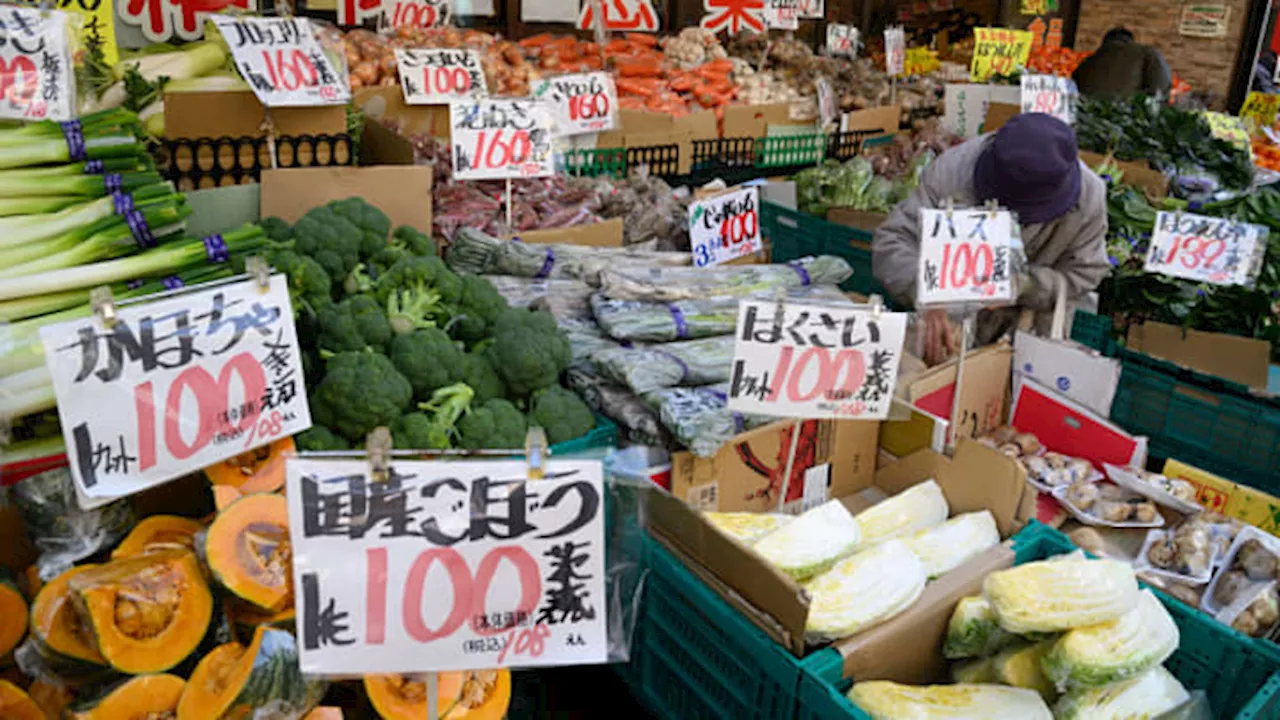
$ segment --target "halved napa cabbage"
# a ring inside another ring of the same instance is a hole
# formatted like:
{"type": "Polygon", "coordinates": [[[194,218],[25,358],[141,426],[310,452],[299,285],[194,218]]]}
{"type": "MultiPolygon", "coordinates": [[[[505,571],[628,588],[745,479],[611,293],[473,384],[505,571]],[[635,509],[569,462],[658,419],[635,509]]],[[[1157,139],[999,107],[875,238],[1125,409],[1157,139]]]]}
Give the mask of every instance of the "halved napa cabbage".
{"type": "Polygon", "coordinates": [[[959,566],[968,560],[999,543],[1000,537],[993,515],[986,510],[956,516],[935,527],[919,531],[907,541],[907,545],[921,560],[931,580],[959,566]]]}
{"type": "Polygon", "coordinates": [[[1190,695],[1181,683],[1163,666],[1151,669],[1137,678],[1101,687],[1073,690],[1062,697],[1054,708],[1055,717],[1061,720],[1147,720],[1158,716],[1181,705],[1190,699],[1190,695]]]}
{"type": "Polygon", "coordinates": [[[983,583],[983,594],[991,605],[1001,627],[1012,633],[1055,632],[1106,622],[1117,618],[1134,607],[1138,596],[1137,580],[1130,565],[1113,560],[1073,559],[1030,562],[990,574],[983,583]]]}
{"type": "Polygon", "coordinates": [[[811,598],[805,634],[818,643],[846,637],[891,618],[911,606],[922,592],[927,579],[918,558],[900,541],[890,541],[843,560],[805,586],[811,598]]]}
{"type": "Polygon", "coordinates": [[[792,522],[758,540],[753,547],[766,560],[798,581],[803,581],[828,569],[841,559],[852,554],[859,544],[861,537],[859,524],[839,500],[832,500],[802,514],[792,522]]]}
{"type": "Polygon", "coordinates": [[[1054,647],[1055,639],[1049,639],[1032,644],[1001,651],[993,660],[993,672],[998,683],[1033,690],[1040,694],[1047,703],[1051,703],[1058,698],[1058,692],[1052,681],[1045,676],[1041,664],[1042,658],[1054,647]]]}
{"type": "Polygon", "coordinates": [[[933,479],[918,484],[867,509],[857,516],[864,545],[869,546],[896,537],[909,535],[918,531],[936,526],[945,521],[949,514],[948,505],[940,488],[933,479]]]}
{"type": "Polygon", "coordinates": [[[715,527],[741,543],[751,545],[766,535],[784,527],[794,521],[796,517],[783,514],[739,512],[726,513],[718,512],[705,512],[704,517],[715,527]]]}
{"type": "Polygon", "coordinates": [[[1061,637],[1043,660],[1044,673],[1061,688],[1097,687],[1133,678],[1162,663],[1177,650],[1180,639],[1178,627],[1163,604],[1148,590],[1142,590],[1134,607],[1117,619],[1092,626],[1073,629],[1061,637]]]}
{"type": "Polygon", "coordinates": [[[951,675],[953,682],[962,684],[969,683],[992,683],[996,681],[995,671],[993,666],[994,658],[988,657],[984,658],[977,658],[960,662],[953,665],[951,669],[951,675]]]}
{"type": "Polygon", "coordinates": [[[957,659],[991,655],[1015,640],[1016,636],[1002,629],[997,622],[995,614],[985,597],[980,595],[963,598],[959,601],[949,622],[943,648],[944,658],[957,659]]]}
{"type": "Polygon", "coordinates": [[[1035,691],[998,685],[968,684],[924,686],[909,686],[886,681],[868,681],[855,684],[848,694],[850,700],[876,720],[1052,720],[1050,709],[1035,691]]]}

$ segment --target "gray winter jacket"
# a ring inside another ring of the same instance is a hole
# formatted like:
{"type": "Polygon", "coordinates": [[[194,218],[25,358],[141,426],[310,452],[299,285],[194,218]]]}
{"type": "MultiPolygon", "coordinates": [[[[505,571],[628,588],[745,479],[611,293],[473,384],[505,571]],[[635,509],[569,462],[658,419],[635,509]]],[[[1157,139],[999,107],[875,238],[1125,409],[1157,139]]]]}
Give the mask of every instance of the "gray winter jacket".
{"type": "MultiPolygon", "coordinates": [[[[1110,268],[1104,246],[1107,232],[1106,187],[1104,182],[1083,164],[1079,203],[1064,215],[1049,222],[1021,226],[1021,235],[1028,262],[1027,275],[1019,277],[1019,307],[1036,311],[1035,325],[1043,334],[1048,329],[1059,283],[1065,284],[1068,302],[1074,304],[1096,288],[1110,268]]],[[[920,209],[942,207],[950,197],[957,208],[981,205],[972,180],[977,159],[992,133],[965,142],[941,155],[925,169],[919,186],[891,212],[886,221],[875,231],[872,246],[874,275],[900,305],[913,306],[920,242],[920,209]]],[[[980,343],[989,343],[1012,327],[1017,319],[1018,307],[981,313],[977,329],[980,343]]]]}

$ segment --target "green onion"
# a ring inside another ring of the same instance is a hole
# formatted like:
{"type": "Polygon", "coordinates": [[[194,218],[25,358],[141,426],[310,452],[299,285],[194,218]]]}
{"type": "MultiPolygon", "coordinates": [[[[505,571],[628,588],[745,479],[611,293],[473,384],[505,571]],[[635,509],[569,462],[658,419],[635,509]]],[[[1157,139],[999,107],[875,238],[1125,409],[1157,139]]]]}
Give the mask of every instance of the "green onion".
{"type": "MultiPolygon", "coordinates": [[[[10,247],[0,247],[0,269],[0,277],[8,272],[8,268],[28,263],[76,248],[80,243],[108,232],[124,235],[122,228],[128,228],[127,221],[114,213],[113,207],[98,218],[59,235],[30,241],[10,247]]],[[[147,210],[178,207],[181,203],[181,196],[173,193],[152,199],[145,199],[136,203],[134,208],[142,212],[144,218],[148,217],[147,210]]],[[[173,217],[170,213],[153,212],[149,215],[163,221],[172,221],[173,217]]],[[[134,244],[129,242],[125,247],[126,251],[132,251],[134,244]]],[[[20,228],[16,233],[33,230],[30,228],[20,228]]],[[[160,232],[153,232],[157,237],[160,232]]]]}
{"type": "MultiPolygon", "coordinates": [[[[105,175],[82,175],[54,176],[25,180],[20,179],[9,181],[0,176],[0,197],[9,198],[55,196],[72,194],[90,197],[101,197],[108,194],[105,175]]],[[[162,176],[155,172],[144,172],[118,175],[121,191],[129,192],[137,188],[162,182],[162,176]]]]}
{"type": "Polygon", "coordinates": [[[0,198],[0,218],[4,218],[34,214],[55,212],[80,203],[84,203],[85,197],[72,195],[31,198],[0,198]]]}
{"type": "MultiPolygon", "coordinates": [[[[40,245],[46,250],[36,259],[0,269],[0,278],[11,278],[23,275],[45,272],[82,265],[133,253],[138,247],[132,230],[123,218],[108,218],[101,229],[82,241],[74,237],[55,238],[40,245]]],[[[183,221],[192,211],[185,203],[170,202],[139,209],[157,243],[162,243],[165,236],[181,231],[183,227],[172,227],[183,221]]]]}
{"type": "MultiPolygon", "coordinates": [[[[10,322],[9,328],[19,331],[30,323],[43,324],[47,318],[56,316],[63,311],[73,310],[80,306],[88,308],[91,288],[81,288],[4,301],[0,301],[0,322],[10,322]]],[[[225,278],[231,275],[231,269],[225,265],[197,265],[166,277],[175,277],[185,285],[189,286],[225,278]]],[[[118,283],[112,286],[113,295],[117,297],[131,297],[157,293],[166,290],[163,279],[140,280],[118,283]]]]}
{"type": "MultiPolygon", "coordinates": [[[[65,138],[60,137],[37,137],[18,141],[13,144],[6,144],[0,139],[0,169],[7,169],[67,162],[71,161],[70,152],[65,138]]],[[[137,139],[132,135],[118,134],[97,136],[84,136],[85,156],[89,159],[102,159],[136,156],[137,139]]]]}
{"type": "Polygon", "coordinates": [[[42,365],[35,368],[0,379],[0,417],[14,419],[56,407],[56,399],[50,374],[46,366],[42,365]]]}
{"type": "MultiPolygon", "coordinates": [[[[70,233],[98,221],[115,215],[115,198],[104,197],[69,207],[54,213],[37,214],[0,219],[0,257],[7,249],[70,233]]],[[[171,197],[176,197],[174,188],[170,183],[162,182],[137,188],[131,194],[136,207],[171,197]]]]}

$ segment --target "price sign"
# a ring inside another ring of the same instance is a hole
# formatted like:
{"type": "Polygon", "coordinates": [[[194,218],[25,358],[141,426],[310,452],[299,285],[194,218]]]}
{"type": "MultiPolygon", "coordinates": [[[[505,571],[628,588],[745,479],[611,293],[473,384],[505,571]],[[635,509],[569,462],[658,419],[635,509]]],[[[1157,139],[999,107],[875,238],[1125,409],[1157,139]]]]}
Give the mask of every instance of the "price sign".
{"type": "Polygon", "coordinates": [[[339,74],[316,40],[312,25],[304,18],[266,18],[217,16],[211,19],[227,41],[239,72],[263,104],[270,107],[308,106],[344,104],[351,98],[347,79],[339,74]]]}
{"type": "Polygon", "coordinates": [[[395,53],[401,85],[406,105],[444,105],[457,100],[468,100],[487,97],[487,87],[479,55],[472,50],[438,49],[404,49],[396,48],[395,53]]]}
{"type": "Polygon", "coordinates": [[[831,23],[827,25],[826,38],[826,47],[830,55],[837,56],[855,57],[860,43],[860,32],[855,26],[831,23]]]}
{"type": "Polygon", "coordinates": [[[886,73],[890,76],[899,76],[903,74],[905,67],[905,33],[901,27],[887,28],[884,32],[886,55],[886,73]]]}
{"type": "Polygon", "coordinates": [[[824,129],[838,121],[838,109],[834,90],[829,80],[824,77],[819,77],[815,83],[817,92],[820,123],[824,129]]]}
{"type": "MultiPolygon", "coordinates": [[[[86,498],[109,498],[132,494],[311,427],[298,345],[285,277],[274,276],[267,292],[250,280],[118,309],[118,321],[109,329],[97,316],[42,327],[41,338],[53,383],[73,478],[86,498]]],[[[205,238],[210,253],[226,253],[220,236],[205,238]]]]}
{"type": "Polygon", "coordinates": [[[383,29],[396,29],[402,27],[432,28],[449,26],[453,16],[452,3],[448,0],[381,0],[378,10],[378,28],[383,29]]]}
{"type": "Polygon", "coordinates": [[[799,17],[807,19],[823,19],[825,16],[825,5],[824,0],[798,0],[800,11],[799,17]]]}
{"type": "Polygon", "coordinates": [[[1252,153],[1250,137],[1243,120],[1239,117],[1228,115],[1224,113],[1203,110],[1202,114],[1209,126],[1213,137],[1226,141],[1247,152],[1252,153]]]}
{"type": "Polygon", "coordinates": [[[1246,284],[1256,277],[1265,248],[1267,230],[1260,226],[1238,222],[1231,219],[1162,211],[1158,213],[1144,268],[1146,271],[1194,281],[1222,285],[1246,284]]]}
{"type": "Polygon", "coordinates": [[[950,211],[931,209],[921,209],[921,254],[917,277],[917,305],[922,306],[952,303],[994,303],[1013,301],[1011,258],[1012,218],[1010,212],[972,209],[950,211]]]}
{"type": "Polygon", "coordinates": [[[0,118],[24,120],[68,120],[72,119],[75,100],[74,69],[68,49],[68,16],[60,11],[44,12],[38,9],[3,5],[0,12],[0,118]]]}
{"type": "Polygon", "coordinates": [[[800,0],[764,0],[764,11],[763,16],[766,24],[770,29],[798,30],[798,20],[801,12],[800,0]]]}
{"type": "Polygon", "coordinates": [[[758,188],[750,187],[690,203],[688,210],[690,238],[695,267],[712,266],[759,251],[762,247],[758,211],[759,207],[758,188]]]}
{"type": "Polygon", "coordinates": [[[529,482],[524,461],[395,461],[385,482],[372,482],[369,461],[294,458],[285,461],[301,669],[310,674],[412,673],[484,668],[590,664],[607,662],[607,612],[602,469],[599,461],[551,461],[544,479],[529,482]]]}
{"type": "Polygon", "coordinates": [[[1073,81],[1067,78],[1050,75],[1036,75],[1022,74],[1021,79],[1021,112],[1026,113],[1040,113],[1049,114],[1070,125],[1074,123],[1077,92],[1073,81]]]}
{"type": "Polygon", "coordinates": [[[152,43],[167,42],[179,40],[191,41],[203,38],[207,21],[216,13],[225,10],[255,12],[258,8],[257,0],[132,0],[109,3],[104,0],[78,0],[92,5],[98,3],[114,7],[124,25],[140,30],[143,36],[152,43]]]}
{"type": "Polygon", "coordinates": [[[975,47],[970,71],[971,81],[977,83],[985,82],[994,76],[1008,76],[1021,69],[1026,65],[1032,45],[1034,34],[1028,31],[999,28],[975,28],[975,47]]]}
{"type": "Polygon", "coordinates": [[[540,102],[524,100],[480,100],[467,103],[455,103],[450,106],[452,155],[454,178],[462,180],[476,180],[550,176],[554,174],[554,161],[551,142],[553,123],[548,107],[540,102]]]}
{"type": "Polygon", "coordinates": [[[732,411],[786,417],[826,419],[882,419],[888,416],[905,336],[906,313],[874,312],[865,308],[785,303],[780,314],[776,302],[744,300],[739,305],[728,407],[732,411]]]}
{"type": "Polygon", "coordinates": [[[937,52],[923,46],[906,49],[904,60],[904,74],[910,76],[927,74],[940,68],[940,62],[937,57],[937,52]]]}
{"type": "Polygon", "coordinates": [[[1250,92],[1239,114],[1242,119],[1257,129],[1269,127],[1275,124],[1280,107],[1280,95],[1250,92]]]}
{"type": "MultiPolygon", "coordinates": [[[[101,50],[106,64],[114,66],[119,61],[119,54],[115,31],[115,12],[112,3],[99,0],[58,0],[47,3],[50,8],[62,11],[72,16],[78,16],[79,22],[78,34],[81,47],[87,49],[90,43],[96,43],[101,50]]],[[[11,4],[39,8],[43,3],[36,0],[17,0],[11,4]]]]}
{"type": "Polygon", "coordinates": [[[534,89],[533,97],[548,104],[554,118],[556,135],[565,136],[604,131],[614,129],[616,125],[617,94],[612,75],[602,72],[558,76],[543,81],[534,89]]]}

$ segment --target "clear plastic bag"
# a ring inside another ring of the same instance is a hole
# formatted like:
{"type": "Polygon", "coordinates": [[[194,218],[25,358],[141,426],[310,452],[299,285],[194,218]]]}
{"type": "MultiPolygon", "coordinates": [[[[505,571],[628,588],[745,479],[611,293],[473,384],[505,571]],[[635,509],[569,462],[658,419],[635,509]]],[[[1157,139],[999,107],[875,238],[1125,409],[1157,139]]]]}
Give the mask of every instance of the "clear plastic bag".
{"type": "Polygon", "coordinates": [[[639,397],[626,388],[608,381],[587,364],[580,364],[568,369],[565,376],[566,384],[577,393],[595,411],[604,415],[619,425],[631,443],[663,447],[670,445],[671,438],[654,411],[639,397]]]}
{"type": "Polygon", "coordinates": [[[112,501],[93,510],[80,510],[69,468],[64,466],[29,477],[12,488],[12,498],[22,514],[31,543],[40,553],[37,563],[41,579],[49,581],[80,561],[115,545],[128,534],[136,518],[127,499],[112,501]]]}
{"type": "MultiPolygon", "coordinates": [[[[658,342],[685,340],[733,333],[737,321],[739,297],[725,297],[694,299],[665,302],[653,302],[634,300],[612,300],[598,293],[590,297],[590,306],[595,319],[610,336],[620,340],[636,340],[658,342]]],[[[835,303],[850,303],[849,299],[831,284],[793,290],[787,296],[794,300],[818,300],[835,303]]]]}
{"type": "Polygon", "coordinates": [[[823,285],[837,285],[853,275],[853,270],[844,260],[833,256],[804,257],[786,264],[722,266],[709,269],[686,267],[611,267],[600,273],[600,285],[605,296],[614,299],[668,302],[722,296],[739,298],[773,292],[777,288],[787,289],[823,285]]]}
{"type": "Polygon", "coordinates": [[[700,457],[712,457],[737,434],[774,422],[776,417],[735,412],[727,409],[727,383],[707,386],[688,388],[671,388],[653,391],[644,395],[645,401],[656,410],[662,425],[684,446],[700,457]]]}
{"type": "Polygon", "coordinates": [[[716,337],[638,348],[619,348],[603,350],[593,354],[591,359],[601,374],[641,395],[659,389],[677,386],[695,386],[727,381],[730,375],[734,348],[734,336],[726,335],[716,337]]]}
{"type": "Polygon", "coordinates": [[[465,227],[460,229],[446,252],[446,261],[453,270],[464,273],[510,275],[535,278],[574,278],[596,286],[602,270],[614,266],[687,266],[692,262],[689,253],[648,251],[636,247],[611,248],[557,244],[539,244],[502,240],[475,229],[465,227]]]}

